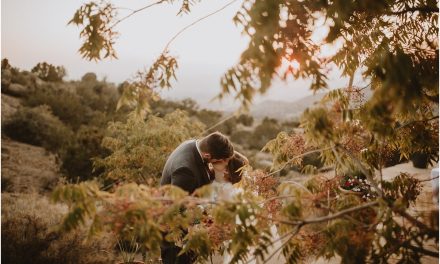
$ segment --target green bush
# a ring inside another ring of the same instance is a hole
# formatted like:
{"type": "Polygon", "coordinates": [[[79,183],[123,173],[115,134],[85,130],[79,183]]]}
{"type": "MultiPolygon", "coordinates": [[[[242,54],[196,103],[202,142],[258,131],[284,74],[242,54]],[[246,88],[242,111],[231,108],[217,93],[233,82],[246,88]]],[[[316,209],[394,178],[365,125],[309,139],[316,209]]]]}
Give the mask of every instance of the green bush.
{"type": "Polygon", "coordinates": [[[103,140],[102,145],[112,153],[105,158],[96,160],[95,164],[95,168],[104,170],[103,178],[110,180],[119,180],[134,181],[140,183],[156,184],[159,179],[167,157],[179,144],[185,140],[198,136],[202,131],[203,125],[199,122],[192,121],[184,112],[177,110],[162,118],[151,115],[145,120],[133,114],[128,119],[126,123],[118,122],[111,123],[108,128],[108,134],[103,140]]]}
{"type": "Polygon", "coordinates": [[[51,109],[54,115],[74,130],[78,129],[80,125],[85,123],[89,115],[90,110],[82,104],[78,95],[72,90],[63,89],[54,84],[47,83],[43,86],[38,88],[25,99],[25,104],[32,107],[42,105],[48,105],[51,109]]]}
{"type": "Polygon", "coordinates": [[[76,93],[79,97],[82,104],[88,107],[94,111],[98,111],[108,113],[112,113],[116,110],[116,106],[119,98],[119,93],[116,87],[112,84],[108,83],[104,81],[97,81],[95,73],[87,73],[82,77],[82,81],[75,83],[75,89],[76,93]]]}
{"type": "Polygon", "coordinates": [[[253,133],[249,131],[243,130],[239,130],[241,131],[236,131],[230,136],[230,140],[235,143],[240,145],[245,148],[248,148],[249,146],[249,139],[252,135],[253,133]]]}
{"type": "Polygon", "coordinates": [[[249,139],[249,146],[254,149],[259,150],[260,150],[265,146],[268,141],[276,137],[281,130],[281,126],[278,124],[277,120],[269,118],[265,118],[255,129],[253,134],[252,135],[249,139]]]}
{"type": "Polygon", "coordinates": [[[73,132],[67,127],[56,117],[52,113],[49,107],[44,105],[33,108],[23,107],[11,116],[10,120],[5,123],[2,128],[3,131],[6,135],[15,140],[37,146],[41,146],[50,151],[59,152],[63,147],[67,145],[72,138],[73,132]]]}
{"type": "Polygon", "coordinates": [[[110,120],[121,120],[125,113],[121,111],[116,114],[116,106],[119,96],[117,89],[112,85],[105,82],[94,81],[91,76],[84,76],[83,81],[68,83],[45,83],[31,93],[25,99],[25,104],[28,106],[49,105],[54,114],[67,125],[76,131],[82,125],[90,125],[94,126],[105,127],[110,120]]]}
{"type": "Polygon", "coordinates": [[[214,125],[216,123],[221,120],[222,116],[220,112],[204,109],[202,109],[196,113],[197,118],[208,127],[210,127],[214,125]]]}
{"type": "Polygon", "coordinates": [[[36,264],[56,264],[109,263],[114,259],[114,255],[102,251],[111,249],[111,239],[105,238],[94,238],[85,242],[86,237],[83,232],[79,230],[69,233],[61,232],[57,229],[63,218],[63,213],[66,209],[61,206],[50,204],[46,198],[35,194],[21,194],[18,196],[11,194],[2,194],[2,213],[1,224],[2,228],[1,237],[1,259],[2,263],[27,264],[31,263],[36,264]]]}
{"type": "Polygon", "coordinates": [[[101,143],[104,136],[104,129],[98,127],[88,126],[81,126],[77,132],[72,142],[66,149],[62,157],[62,168],[69,182],[89,180],[101,173],[98,171],[93,172],[93,158],[101,157],[101,158],[109,154],[107,150],[102,147],[101,143]]]}

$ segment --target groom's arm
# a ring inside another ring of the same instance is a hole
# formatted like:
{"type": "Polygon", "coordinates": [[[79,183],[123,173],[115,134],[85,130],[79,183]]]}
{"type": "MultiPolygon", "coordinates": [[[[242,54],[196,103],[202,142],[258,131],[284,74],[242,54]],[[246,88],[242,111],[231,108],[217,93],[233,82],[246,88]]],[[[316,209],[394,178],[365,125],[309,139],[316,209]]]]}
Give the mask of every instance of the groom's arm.
{"type": "Polygon", "coordinates": [[[190,193],[190,194],[196,189],[196,185],[195,176],[192,171],[189,168],[183,167],[174,171],[171,176],[171,185],[173,185],[177,186],[190,193]]]}

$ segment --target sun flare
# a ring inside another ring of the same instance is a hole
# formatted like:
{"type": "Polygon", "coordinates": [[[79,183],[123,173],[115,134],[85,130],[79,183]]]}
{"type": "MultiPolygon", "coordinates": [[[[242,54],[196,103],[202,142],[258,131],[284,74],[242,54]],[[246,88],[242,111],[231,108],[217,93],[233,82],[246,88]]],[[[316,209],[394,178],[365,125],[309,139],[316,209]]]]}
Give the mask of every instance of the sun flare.
{"type": "Polygon", "coordinates": [[[281,67],[279,68],[279,72],[283,74],[290,72],[291,73],[295,73],[299,71],[300,69],[300,63],[295,59],[289,60],[285,58],[282,59],[281,67]]]}
{"type": "Polygon", "coordinates": [[[300,63],[296,60],[295,59],[289,62],[289,66],[295,71],[298,71],[300,68],[300,63]]]}

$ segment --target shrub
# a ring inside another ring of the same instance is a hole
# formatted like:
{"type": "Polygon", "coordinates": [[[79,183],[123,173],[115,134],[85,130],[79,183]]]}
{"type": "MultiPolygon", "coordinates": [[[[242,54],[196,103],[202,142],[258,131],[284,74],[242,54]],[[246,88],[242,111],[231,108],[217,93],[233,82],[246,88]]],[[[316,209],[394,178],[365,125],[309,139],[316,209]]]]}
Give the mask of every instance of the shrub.
{"type": "Polygon", "coordinates": [[[254,121],[254,118],[250,115],[245,114],[241,114],[239,117],[238,115],[237,122],[243,124],[245,126],[252,126],[254,121]]]}
{"type": "Polygon", "coordinates": [[[50,204],[46,198],[35,194],[20,194],[20,196],[9,194],[2,194],[2,217],[1,221],[2,227],[1,237],[2,241],[1,245],[2,249],[1,259],[2,263],[26,264],[31,263],[35,264],[82,263],[110,263],[113,256],[102,251],[110,248],[109,239],[95,238],[84,243],[86,237],[80,230],[69,233],[65,233],[58,231],[56,227],[62,222],[63,217],[63,213],[66,209],[58,205],[50,204]]]}
{"type": "Polygon", "coordinates": [[[4,92],[8,90],[10,83],[11,85],[11,81],[12,75],[11,70],[12,69],[8,68],[3,69],[2,67],[1,72],[1,86],[2,92],[4,92]]]}
{"type": "Polygon", "coordinates": [[[51,109],[54,115],[56,116],[67,125],[68,125],[74,130],[78,129],[80,125],[86,122],[87,118],[90,114],[90,110],[82,104],[78,95],[72,90],[62,89],[52,84],[46,84],[33,91],[25,100],[25,104],[32,107],[42,105],[48,105],[51,109]]]}
{"type": "Polygon", "coordinates": [[[105,156],[105,154],[110,154],[100,145],[104,136],[104,129],[98,127],[88,126],[81,126],[77,132],[73,141],[67,148],[62,158],[62,167],[69,181],[88,180],[99,174],[99,172],[93,173],[93,165],[92,158],[105,156]]]}
{"type": "Polygon", "coordinates": [[[104,81],[97,81],[96,76],[92,73],[88,73],[83,76],[81,82],[77,82],[75,89],[76,93],[79,97],[82,105],[87,106],[94,111],[98,111],[108,113],[113,113],[116,109],[117,102],[119,98],[119,94],[117,88],[113,85],[104,81]]]}
{"type": "Polygon", "coordinates": [[[62,66],[55,66],[51,64],[44,62],[40,63],[38,63],[31,71],[36,74],[41,79],[45,81],[54,82],[61,82],[63,78],[66,74],[66,69],[62,66]]]}
{"type": "Polygon", "coordinates": [[[247,148],[249,145],[249,139],[252,135],[252,132],[244,130],[238,130],[240,131],[235,131],[230,137],[231,141],[232,141],[235,143],[239,144],[244,147],[247,148]]]}
{"type": "Polygon", "coordinates": [[[265,146],[268,141],[276,137],[277,135],[281,130],[281,128],[276,119],[266,118],[264,119],[263,119],[262,123],[256,127],[253,134],[249,139],[249,145],[250,147],[255,149],[260,150],[265,146]]]}
{"type": "Polygon", "coordinates": [[[21,71],[15,68],[12,68],[11,71],[12,76],[11,77],[11,83],[15,83],[20,84],[30,89],[30,90],[34,90],[36,87],[36,83],[37,77],[32,73],[28,71],[21,71]]]}
{"type": "Polygon", "coordinates": [[[89,73],[84,74],[82,78],[81,77],[81,81],[86,82],[96,82],[97,80],[97,76],[96,74],[92,72],[87,72],[89,73]]]}
{"type": "Polygon", "coordinates": [[[43,147],[50,151],[59,152],[63,146],[67,145],[71,139],[73,135],[72,131],[68,128],[56,117],[52,113],[49,107],[45,105],[33,108],[23,107],[11,116],[10,120],[5,123],[2,128],[3,132],[12,139],[29,144],[43,147]]]}
{"type": "Polygon", "coordinates": [[[178,110],[162,118],[151,115],[145,120],[133,114],[128,119],[126,123],[118,122],[111,123],[108,128],[108,133],[101,144],[112,152],[107,158],[96,160],[95,167],[104,169],[103,178],[113,180],[126,180],[141,183],[155,184],[160,176],[167,157],[181,142],[196,136],[200,134],[203,127],[201,123],[192,121],[184,112],[178,110]]]}

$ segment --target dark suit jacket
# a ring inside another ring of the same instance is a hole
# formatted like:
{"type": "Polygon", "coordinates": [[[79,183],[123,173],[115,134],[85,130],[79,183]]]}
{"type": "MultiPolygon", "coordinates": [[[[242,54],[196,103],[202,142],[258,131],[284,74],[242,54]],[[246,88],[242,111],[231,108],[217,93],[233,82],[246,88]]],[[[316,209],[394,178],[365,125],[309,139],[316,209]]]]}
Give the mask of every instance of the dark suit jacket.
{"type": "Polygon", "coordinates": [[[165,164],[162,174],[160,185],[172,184],[177,186],[190,193],[191,194],[196,189],[211,182],[210,177],[196,146],[196,140],[188,140],[179,145],[171,154],[165,164]]]}
{"type": "MultiPolygon", "coordinates": [[[[168,158],[163,170],[160,185],[165,185],[169,184],[177,186],[190,193],[191,194],[196,189],[211,182],[210,178],[205,165],[196,147],[196,140],[190,140],[184,142],[175,149],[168,158]]],[[[178,252],[182,249],[174,245],[174,243],[164,241],[161,245],[161,253],[163,264],[188,264],[193,263],[194,256],[189,253],[178,256],[178,252]]]]}

